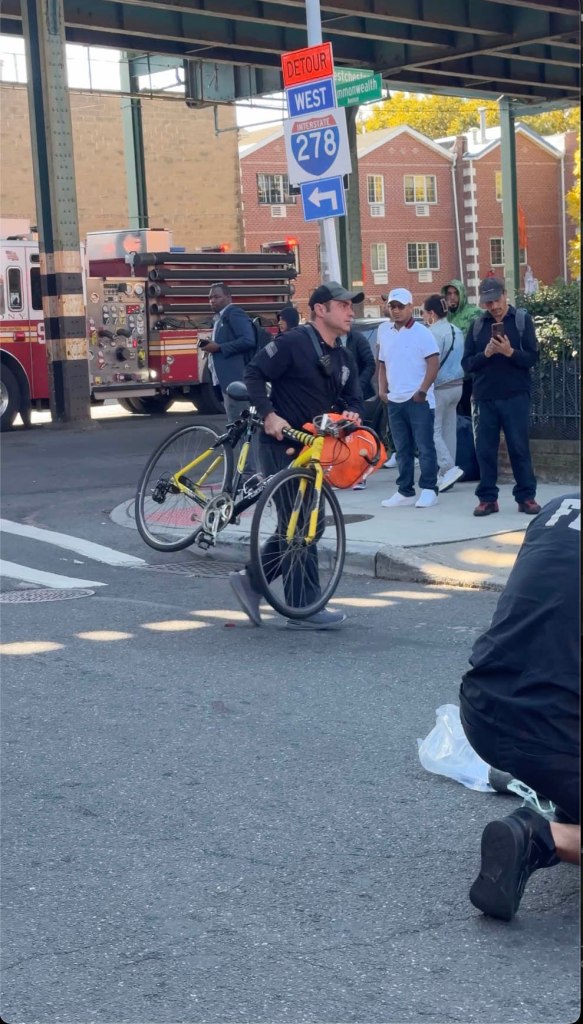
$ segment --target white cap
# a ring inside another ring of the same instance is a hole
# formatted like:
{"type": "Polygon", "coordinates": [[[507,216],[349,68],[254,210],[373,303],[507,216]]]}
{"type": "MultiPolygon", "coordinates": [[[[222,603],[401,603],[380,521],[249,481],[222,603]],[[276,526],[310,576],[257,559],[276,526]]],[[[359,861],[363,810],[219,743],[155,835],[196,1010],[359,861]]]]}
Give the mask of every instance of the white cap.
{"type": "Polygon", "coordinates": [[[403,305],[412,304],[413,300],[413,297],[409,290],[402,288],[395,288],[390,291],[387,302],[396,301],[402,303],[403,305]]]}

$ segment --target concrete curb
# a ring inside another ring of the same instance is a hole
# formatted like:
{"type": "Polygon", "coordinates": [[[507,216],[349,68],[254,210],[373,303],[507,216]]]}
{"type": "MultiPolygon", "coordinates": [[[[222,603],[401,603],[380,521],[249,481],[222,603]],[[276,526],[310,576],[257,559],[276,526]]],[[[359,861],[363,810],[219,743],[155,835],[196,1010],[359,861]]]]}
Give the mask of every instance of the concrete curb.
{"type": "MultiPolygon", "coordinates": [[[[380,545],[375,542],[348,540],[344,569],[347,574],[364,576],[391,581],[499,591],[504,590],[505,582],[504,578],[484,580],[481,574],[448,566],[435,561],[430,561],[415,554],[414,550],[395,545],[380,545]]],[[[210,558],[244,564],[248,561],[250,536],[249,532],[228,528],[220,534],[220,543],[210,553],[210,558]]],[[[133,512],[133,499],[116,506],[110,513],[110,517],[116,525],[136,530],[133,512]]]]}

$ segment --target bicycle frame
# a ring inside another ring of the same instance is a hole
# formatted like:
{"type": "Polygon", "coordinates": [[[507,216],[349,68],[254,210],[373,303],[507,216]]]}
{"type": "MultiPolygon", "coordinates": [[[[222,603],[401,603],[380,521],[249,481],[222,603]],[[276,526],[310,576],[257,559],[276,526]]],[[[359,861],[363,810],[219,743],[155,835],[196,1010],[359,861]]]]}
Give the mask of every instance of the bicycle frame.
{"type": "Polygon", "coordinates": [[[196,481],[189,486],[181,481],[189,474],[223,444],[228,443],[234,448],[241,437],[245,437],[237,462],[236,470],[232,480],[227,483],[226,492],[232,497],[237,494],[248,457],[252,437],[258,426],[258,421],[249,415],[246,420],[236,421],[213,445],[177,471],[171,478],[171,484],[181,492],[194,499],[201,507],[205,507],[208,500],[201,487],[220,463],[221,459],[220,454],[215,458],[196,481]]]}
{"type": "MultiPolygon", "coordinates": [[[[314,490],[311,509],[309,513],[308,530],[304,539],[307,546],[316,540],[321,495],[324,476],[321,459],[325,437],[321,435],[314,435],[297,430],[287,429],[283,431],[285,437],[302,443],[305,447],[292,462],[290,468],[303,468],[307,466],[313,469],[315,473],[314,490]]],[[[300,514],[308,483],[307,479],[302,479],[299,484],[293,507],[286,530],[286,540],[290,544],[296,531],[300,514]]]]}

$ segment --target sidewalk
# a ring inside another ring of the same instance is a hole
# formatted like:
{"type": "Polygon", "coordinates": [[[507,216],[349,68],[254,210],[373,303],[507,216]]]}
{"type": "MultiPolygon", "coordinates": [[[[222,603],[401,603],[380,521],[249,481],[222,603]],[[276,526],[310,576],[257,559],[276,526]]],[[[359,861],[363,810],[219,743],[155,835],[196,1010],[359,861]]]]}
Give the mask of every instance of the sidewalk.
{"type": "MultiPolygon", "coordinates": [[[[451,490],[440,496],[438,505],[428,509],[384,509],[380,502],[394,493],[397,471],[383,468],[371,477],[364,491],[336,491],[345,517],[347,539],[346,572],[391,580],[494,589],[498,590],[504,587],[531,517],[518,513],[512,494],[512,484],[501,484],[499,497],[500,513],[479,519],[471,514],[477,502],[474,482],[459,483],[451,490]]],[[[244,561],[247,556],[253,508],[241,517],[240,525],[224,530],[212,556],[244,561]]],[[[574,484],[540,484],[536,498],[542,506],[553,497],[578,490],[574,484]]],[[[132,500],[117,506],[110,515],[117,525],[134,528],[132,500]]]]}

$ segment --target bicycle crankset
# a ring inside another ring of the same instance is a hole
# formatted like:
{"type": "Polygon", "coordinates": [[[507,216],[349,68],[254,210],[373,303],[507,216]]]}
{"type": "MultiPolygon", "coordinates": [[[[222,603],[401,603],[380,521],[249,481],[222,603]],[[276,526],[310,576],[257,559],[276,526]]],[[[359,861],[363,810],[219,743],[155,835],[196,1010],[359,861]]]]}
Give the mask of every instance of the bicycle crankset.
{"type": "Polygon", "coordinates": [[[233,513],[234,505],[233,499],[228,494],[222,493],[217,495],[209,501],[205,508],[202,523],[204,533],[210,535],[214,540],[219,532],[227,526],[231,519],[233,513]]]}

